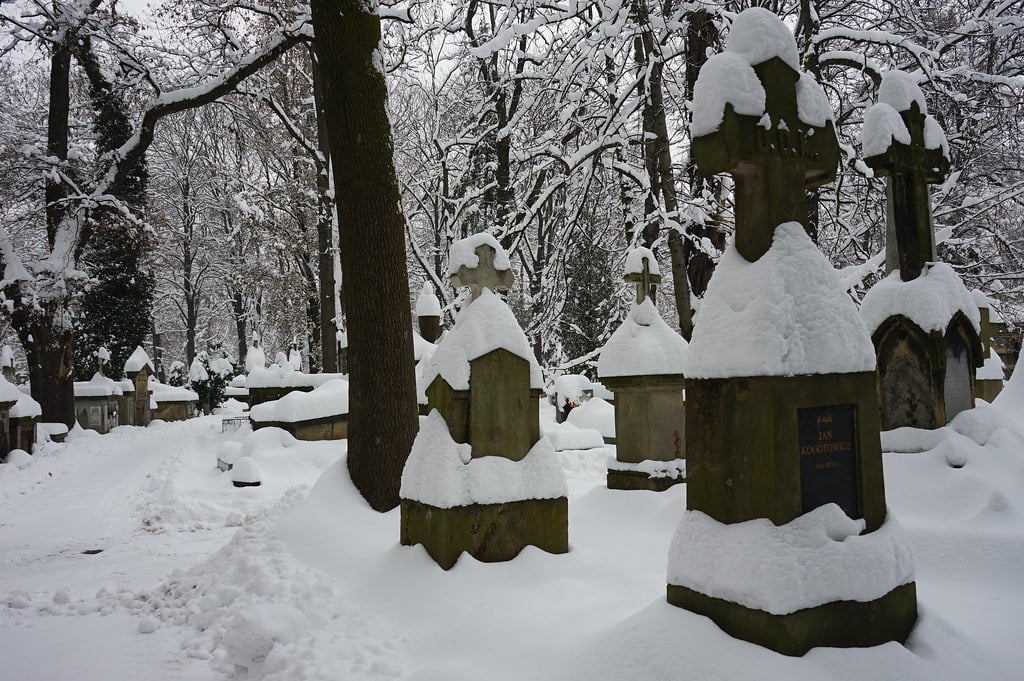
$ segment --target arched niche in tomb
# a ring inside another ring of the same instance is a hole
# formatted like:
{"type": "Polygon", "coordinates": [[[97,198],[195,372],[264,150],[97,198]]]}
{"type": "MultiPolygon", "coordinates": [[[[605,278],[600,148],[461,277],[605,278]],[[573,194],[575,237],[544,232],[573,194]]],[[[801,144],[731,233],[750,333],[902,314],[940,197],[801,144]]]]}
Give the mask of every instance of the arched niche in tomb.
{"type": "Polygon", "coordinates": [[[977,369],[983,360],[980,337],[978,333],[963,313],[958,311],[947,327],[944,338],[945,352],[945,368],[943,378],[943,390],[945,414],[947,423],[959,413],[974,407],[974,380],[977,369]]]}
{"type": "Polygon", "coordinates": [[[942,420],[941,406],[935,398],[937,376],[933,368],[942,365],[927,335],[916,323],[901,315],[897,315],[887,319],[876,331],[873,338],[877,355],[882,430],[906,426],[929,429],[935,428],[942,420]]]}

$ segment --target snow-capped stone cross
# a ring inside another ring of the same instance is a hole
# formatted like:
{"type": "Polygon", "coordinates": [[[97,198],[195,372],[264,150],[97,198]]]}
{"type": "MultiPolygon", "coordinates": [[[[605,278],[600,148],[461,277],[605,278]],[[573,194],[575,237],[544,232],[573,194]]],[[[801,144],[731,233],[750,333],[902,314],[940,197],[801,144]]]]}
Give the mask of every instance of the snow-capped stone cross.
{"type": "Polygon", "coordinates": [[[943,182],[950,169],[946,139],[941,127],[928,113],[923,93],[909,74],[895,71],[884,75],[879,91],[879,101],[866,112],[863,133],[865,162],[877,175],[887,177],[888,220],[887,241],[887,270],[899,269],[902,281],[910,281],[920,276],[926,263],[937,260],[928,185],[943,182]]]}
{"type": "Polygon", "coordinates": [[[807,190],[834,180],[840,154],[828,100],[812,76],[800,73],[795,41],[788,29],[775,18],[778,26],[767,26],[772,31],[748,34],[734,30],[724,52],[713,56],[703,67],[694,91],[694,136],[691,153],[704,177],[727,172],[735,178],[736,248],[747,261],[756,261],[770,248],[776,226],[793,220],[808,228],[807,190]]]}
{"type": "Polygon", "coordinates": [[[642,270],[639,272],[633,272],[627,273],[624,277],[624,281],[628,283],[634,283],[636,286],[636,304],[642,304],[654,284],[661,282],[661,275],[657,273],[652,273],[650,265],[650,259],[646,255],[642,257],[642,270]]]}
{"type": "Polygon", "coordinates": [[[451,280],[454,286],[465,286],[470,289],[472,300],[476,300],[484,287],[496,291],[504,291],[510,288],[514,280],[514,276],[511,269],[499,269],[495,264],[496,249],[487,243],[478,244],[474,251],[479,260],[478,264],[472,268],[461,264],[457,271],[451,275],[451,280]]]}

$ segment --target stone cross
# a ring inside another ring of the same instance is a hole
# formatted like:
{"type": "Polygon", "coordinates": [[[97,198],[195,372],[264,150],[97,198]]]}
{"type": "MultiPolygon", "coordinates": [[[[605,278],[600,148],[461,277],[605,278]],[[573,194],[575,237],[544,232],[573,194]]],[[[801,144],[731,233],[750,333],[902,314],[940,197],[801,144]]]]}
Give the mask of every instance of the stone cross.
{"type": "Polygon", "coordinates": [[[942,182],[950,170],[950,162],[941,148],[926,149],[924,131],[926,116],[921,110],[917,101],[913,101],[908,109],[899,113],[910,135],[910,145],[893,140],[885,153],[865,158],[865,163],[879,175],[888,177],[887,189],[889,233],[887,243],[887,264],[890,269],[898,266],[902,281],[910,281],[920,276],[926,263],[936,261],[935,245],[928,185],[942,182]],[[890,250],[894,241],[897,254],[893,257],[890,250]]]}
{"type": "Polygon", "coordinates": [[[649,257],[642,257],[642,272],[637,272],[629,273],[624,276],[624,281],[636,284],[636,304],[641,304],[645,299],[653,284],[658,284],[661,280],[661,275],[651,273],[650,268],[649,257]]]}
{"type": "Polygon", "coordinates": [[[722,123],[718,131],[692,139],[691,153],[704,177],[726,172],[733,175],[735,184],[735,243],[738,251],[748,261],[756,261],[770,248],[775,228],[780,224],[794,220],[808,228],[807,194],[806,190],[834,180],[839,159],[839,149],[832,121],[826,121],[824,128],[808,125],[799,119],[796,89],[800,74],[780,58],[774,57],[753,66],[766,94],[765,114],[761,117],[736,114],[731,104],[727,104],[722,123]]]}
{"type": "Polygon", "coordinates": [[[514,275],[510,269],[499,270],[494,266],[495,249],[488,244],[482,244],[476,247],[475,252],[478,258],[478,266],[471,268],[461,265],[457,273],[450,276],[453,286],[466,286],[471,290],[471,300],[477,299],[484,288],[488,288],[495,291],[504,291],[510,288],[514,280],[514,275]]]}

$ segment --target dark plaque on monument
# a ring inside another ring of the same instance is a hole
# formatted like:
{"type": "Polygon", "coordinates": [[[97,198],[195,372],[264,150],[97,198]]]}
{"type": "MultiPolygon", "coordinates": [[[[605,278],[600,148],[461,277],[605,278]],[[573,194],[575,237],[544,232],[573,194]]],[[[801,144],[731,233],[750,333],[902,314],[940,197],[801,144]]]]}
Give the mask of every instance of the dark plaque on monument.
{"type": "Polygon", "coordinates": [[[854,405],[831,405],[797,409],[800,462],[802,512],[806,513],[826,503],[836,503],[850,518],[862,518],[858,492],[856,441],[856,417],[854,405]]]}

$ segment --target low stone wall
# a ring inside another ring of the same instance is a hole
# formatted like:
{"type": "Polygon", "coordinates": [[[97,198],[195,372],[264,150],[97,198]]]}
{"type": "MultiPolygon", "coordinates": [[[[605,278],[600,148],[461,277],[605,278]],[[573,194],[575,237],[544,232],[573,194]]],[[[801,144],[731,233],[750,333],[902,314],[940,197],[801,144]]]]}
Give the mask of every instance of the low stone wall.
{"type": "Polygon", "coordinates": [[[339,440],[347,438],[348,420],[347,414],[338,416],[333,416],[296,422],[286,422],[270,421],[260,422],[250,419],[254,431],[261,428],[276,427],[287,431],[297,439],[307,441],[339,440]]]}

